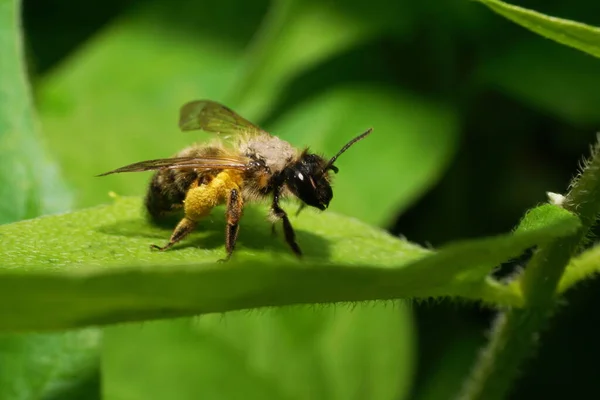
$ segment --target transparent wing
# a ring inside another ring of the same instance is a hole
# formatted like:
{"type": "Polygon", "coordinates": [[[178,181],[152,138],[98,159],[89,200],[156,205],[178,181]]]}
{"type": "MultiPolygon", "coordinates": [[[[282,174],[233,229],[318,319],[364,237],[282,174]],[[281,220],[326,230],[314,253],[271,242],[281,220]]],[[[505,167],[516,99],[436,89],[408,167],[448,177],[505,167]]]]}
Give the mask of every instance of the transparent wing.
{"type": "Polygon", "coordinates": [[[269,134],[268,133],[239,115],[229,108],[219,103],[208,100],[199,100],[187,103],[181,107],[180,112],[179,126],[182,131],[198,130],[198,129],[227,136],[233,136],[242,134],[251,135],[269,134]]]}
{"type": "Polygon", "coordinates": [[[116,173],[131,172],[138,172],[151,170],[170,169],[229,169],[244,170],[249,168],[251,160],[244,157],[216,156],[214,157],[183,157],[149,160],[132,164],[101,174],[96,176],[104,176],[116,173]]]}

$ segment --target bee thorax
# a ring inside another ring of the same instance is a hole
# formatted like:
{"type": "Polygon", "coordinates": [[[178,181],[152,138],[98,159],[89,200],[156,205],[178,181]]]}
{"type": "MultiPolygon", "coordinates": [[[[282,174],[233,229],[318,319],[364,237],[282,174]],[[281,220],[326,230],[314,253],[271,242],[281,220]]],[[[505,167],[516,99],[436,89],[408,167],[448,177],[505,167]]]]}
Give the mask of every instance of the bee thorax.
{"type": "Polygon", "coordinates": [[[259,137],[254,137],[242,145],[240,149],[242,153],[248,156],[258,158],[264,161],[265,165],[269,168],[272,173],[283,170],[289,162],[297,157],[297,150],[292,147],[289,143],[274,136],[257,136],[259,137]]]}

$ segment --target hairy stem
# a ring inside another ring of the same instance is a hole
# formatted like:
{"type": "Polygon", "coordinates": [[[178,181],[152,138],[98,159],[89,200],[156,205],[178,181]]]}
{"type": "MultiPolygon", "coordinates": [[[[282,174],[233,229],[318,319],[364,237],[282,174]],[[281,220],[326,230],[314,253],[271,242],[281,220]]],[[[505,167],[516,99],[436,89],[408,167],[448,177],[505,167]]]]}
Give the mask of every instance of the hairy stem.
{"type": "Polygon", "coordinates": [[[488,345],[483,350],[475,365],[460,397],[464,400],[484,399],[489,400],[506,398],[524,362],[534,354],[539,335],[553,313],[556,300],[556,294],[558,283],[569,261],[582,245],[600,210],[600,156],[596,145],[581,175],[574,180],[563,204],[564,208],[576,214],[581,219],[582,227],[573,235],[558,239],[539,249],[532,258],[520,280],[525,303],[522,309],[511,309],[500,314],[495,322],[488,345]]]}

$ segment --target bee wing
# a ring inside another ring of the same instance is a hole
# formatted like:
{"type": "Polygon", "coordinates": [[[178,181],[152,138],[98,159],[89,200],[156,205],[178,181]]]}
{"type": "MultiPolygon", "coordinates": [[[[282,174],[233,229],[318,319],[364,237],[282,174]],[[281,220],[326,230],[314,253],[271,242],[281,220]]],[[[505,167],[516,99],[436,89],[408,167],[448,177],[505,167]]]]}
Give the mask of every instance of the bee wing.
{"type": "Polygon", "coordinates": [[[232,136],[244,134],[253,136],[256,135],[263,135],[268,133],[239,115],[229,108],[219,103],[208,100],[200,100],[187,103],[181,107],[180,112],[179,126],[182,131],[198,130],[198,129],[227,136],[232,136]]]}
{"type": "Polygon", "coordinates": [[[129,172],[138,172],[151,170],[170,169],[203,169],[207,170],[212,169],[229,169],[244,170],[249,168],[251,160],[245,157],[225,156],[217,156],[213,157],[207,156],[201,157],[181,157],[150,160],[144,161],[132,164],[101,174],[96,176],[104,176],[116,173],[129,172]]]}

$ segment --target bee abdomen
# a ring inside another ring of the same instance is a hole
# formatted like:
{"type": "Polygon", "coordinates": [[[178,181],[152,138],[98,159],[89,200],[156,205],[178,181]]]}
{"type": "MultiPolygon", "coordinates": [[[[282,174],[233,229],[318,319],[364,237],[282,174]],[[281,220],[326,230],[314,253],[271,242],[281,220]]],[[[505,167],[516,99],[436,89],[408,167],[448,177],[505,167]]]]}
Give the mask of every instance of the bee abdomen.
{"type": "Polygon", "coordinates": [[[159,183],[159,173],[155,173],[152,178],[146,195],[145,202],[146,210],[150,219],[153,220],[161,219],[171,208],[171,203],[163,193],[163,189],[159,183]]]}
{"type": "Polygon", "coordinates": [[[168,221],[173,214],[182,209],[183,203],[186,193],[190,186],[197,178],[197,174],[192,172],[184,173],[170,170],[159,171],[154,174],[149,185],[145,200],[145,205],[148,217],[151,221],[156,223],[168,221]]]}

